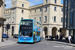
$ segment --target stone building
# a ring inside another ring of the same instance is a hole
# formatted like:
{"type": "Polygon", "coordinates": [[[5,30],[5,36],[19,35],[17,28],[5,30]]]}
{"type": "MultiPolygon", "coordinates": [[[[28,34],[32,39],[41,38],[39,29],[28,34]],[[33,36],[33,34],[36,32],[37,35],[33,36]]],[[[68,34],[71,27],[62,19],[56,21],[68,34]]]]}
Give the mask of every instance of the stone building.
{"type": "Polygon", "coordinates": [[[6,18],[2,18],[4,17],[4,9],[5,7],[4,0],[0,0],[0,42],[2,42],[2,37],[3,27],[5,19],[6,18]]]}
{"type": "Polygon", "coordinates": [[[63,23],[62,25],[63,21],[63,4],[61,4],[61,0],[43,0],[43,4],[32,6],[30,8],[30,17],[31,19],[35,19],[43,24],[42,29],[43,27],[44,34],[49,37],[51,36],[55,37],[56,35],[60,35],[60,34],[65,37],[68,37],[68,30],[64,29],[63,28],[63,23]]]}
{"type": "Polygon", "coordinates": [[[65,37],[68,37],[68,30],[63,29],[63,23],[62,25],[63,19],[63,4],[61,4],[61,0],[43,0],[43,4],[41,4],[29,7],[29,1],[25,0],[12,0],[12,7],[8,9],[5,10],[5,14],[7,21],[6,19],[5,25],[8,23],[11,25],[9,30],[9,34],[11,35],[19,33],[18,32],[18,26],[21,18],[26,19],[34,19],[42,23],[43,27],[42,25],[43,31],[43,32],[48,39],[50,36],[56,37],[54,36],[59,35],[60,35],[60,34],[65,37]]]}
{"type": "Polygon", "coordinates": [[[13,37],[13,34],[18,34],[19,23],[22,18],[24,19],[28,19],[29,17],[29,1],[25,0],[12,0],[12,3],[11,8],[7,9],[5,9],[5,16],[6,20],[4,24],[5,24],[4,27],[4,32],[7,33],[6,29],[6,25],[9,24],[10,24],[10,30],[9,28],[8,33],[11,37],[11,34],[13,37]]]}

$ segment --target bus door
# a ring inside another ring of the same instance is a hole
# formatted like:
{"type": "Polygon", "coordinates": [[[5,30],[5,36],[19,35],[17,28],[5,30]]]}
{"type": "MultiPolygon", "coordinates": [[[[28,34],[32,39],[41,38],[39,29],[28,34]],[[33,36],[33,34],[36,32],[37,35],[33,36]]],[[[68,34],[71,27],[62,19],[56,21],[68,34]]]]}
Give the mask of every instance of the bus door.
{"type": "Polygon", "coordinates": [[[35,36],[36,32],[33,32],[33,40],[35,43],[35,36]]]}
{"type": "Polygon", "coordinates": [[[34,32],[33,40],[36,42],[37,42],[37,39],[36,32],[34,32]]]}

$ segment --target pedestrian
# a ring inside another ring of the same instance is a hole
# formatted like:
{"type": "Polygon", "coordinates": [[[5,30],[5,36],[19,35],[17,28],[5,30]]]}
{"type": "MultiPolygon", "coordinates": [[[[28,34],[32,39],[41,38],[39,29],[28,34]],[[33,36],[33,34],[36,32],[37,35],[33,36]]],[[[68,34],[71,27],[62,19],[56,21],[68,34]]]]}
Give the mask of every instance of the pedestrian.
{"type": "Polygon", "coordinates": [[[72,38],[70,34],[68,37],[69,43],[71,43],[71,38],[72,38]]]}
{"type": "Polygon", "coordinates": [[[62,35],[60,35],[60,40],[62,40],[62,35]]]}
{"type": "Polygon", "coordinates": [[[56,35],[56,40],[58,40],[58,35],[56,35]]]}

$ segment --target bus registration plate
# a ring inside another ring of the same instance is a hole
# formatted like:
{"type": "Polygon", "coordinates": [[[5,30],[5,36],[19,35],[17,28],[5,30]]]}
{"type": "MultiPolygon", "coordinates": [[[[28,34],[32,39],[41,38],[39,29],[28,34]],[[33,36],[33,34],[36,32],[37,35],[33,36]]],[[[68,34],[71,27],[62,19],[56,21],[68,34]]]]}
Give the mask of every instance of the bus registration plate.
{"type": "Polygon", "coordinates": [[[24,41],[25,43],[27,42],[25,41],[24,41]]]}

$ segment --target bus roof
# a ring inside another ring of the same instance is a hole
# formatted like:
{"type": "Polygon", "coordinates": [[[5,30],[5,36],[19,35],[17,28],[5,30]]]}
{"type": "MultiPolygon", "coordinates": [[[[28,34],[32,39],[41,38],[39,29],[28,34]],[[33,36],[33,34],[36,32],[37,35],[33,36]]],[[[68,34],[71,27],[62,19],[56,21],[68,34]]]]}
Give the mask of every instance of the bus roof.
{"type": "Polygon", "coordinates": [[[37,22],[42,25],[43,24],[39,22],[34,19],[21,19],[21,21],[24,20],[32,20],[37,22]]]}

